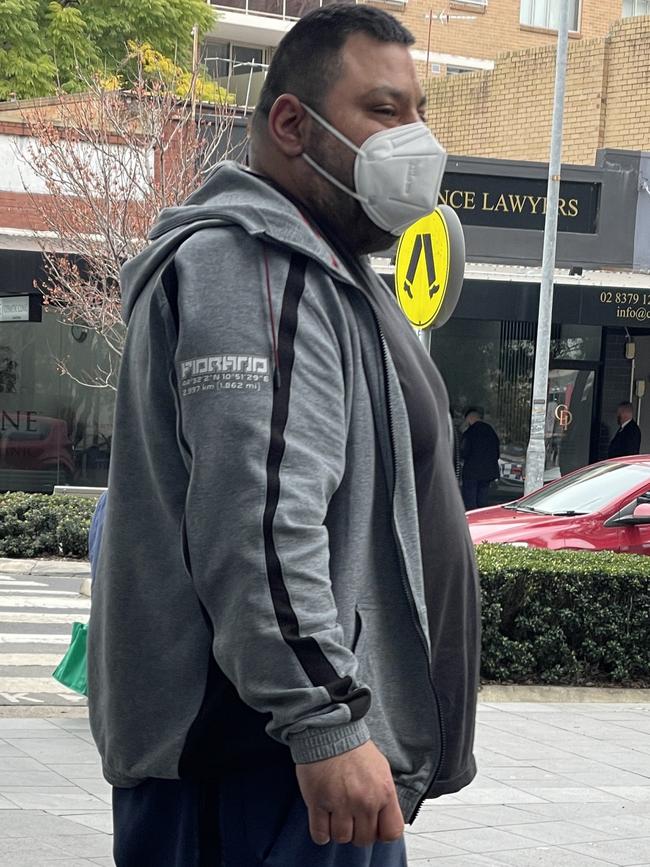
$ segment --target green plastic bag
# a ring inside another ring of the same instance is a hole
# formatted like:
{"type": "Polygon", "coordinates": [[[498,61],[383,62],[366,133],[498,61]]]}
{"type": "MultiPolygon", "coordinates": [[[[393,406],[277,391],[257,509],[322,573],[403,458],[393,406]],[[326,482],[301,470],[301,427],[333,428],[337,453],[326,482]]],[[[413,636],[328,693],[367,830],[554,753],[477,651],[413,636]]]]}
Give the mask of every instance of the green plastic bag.
{"type": "Polygon", "coordinates": [[[82,695],[87,695],[87,623],[73,622],[72,627],[72,633],[71,642],[68,649],[52,676],[61,684],[82,695]]]}

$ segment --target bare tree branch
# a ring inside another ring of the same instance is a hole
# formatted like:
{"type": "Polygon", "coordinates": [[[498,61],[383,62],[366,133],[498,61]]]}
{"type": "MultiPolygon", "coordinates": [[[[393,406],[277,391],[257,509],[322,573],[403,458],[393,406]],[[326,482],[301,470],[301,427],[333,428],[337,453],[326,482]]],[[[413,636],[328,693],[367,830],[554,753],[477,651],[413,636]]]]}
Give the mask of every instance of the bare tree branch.
{"type": "Polygon", "coordinates": [[[118,91],[104,88],[99,80],[85,81],[86,93],[73,97],[62,93],[53,105],[26,108],[22,114],[32,138],[23,149],[16,145],[18,157],[28,164],[47,192],[45,196],[27,192],[42,226],[56,235],[61,254],[52,253],[51,241],[42,240],[46,279],[38,288],[43,292],[45,303],[56,308],[62,322],[79,325],[97,332],[105,341],[110,362],[107,370],[72,372],[65,361],[58,361],[59,370],[79,384],[100,388],[115,388],[125,333],[121,317],[119,274],[123,263],[145,249],[150,228],[161,209],[180,205],[201,183],[212,166],[230,153],[234,111],[227,101],[194,107],[190,93],[180,100],[168,82],[146,80],[141,69],[137,79],[118,91]]]}

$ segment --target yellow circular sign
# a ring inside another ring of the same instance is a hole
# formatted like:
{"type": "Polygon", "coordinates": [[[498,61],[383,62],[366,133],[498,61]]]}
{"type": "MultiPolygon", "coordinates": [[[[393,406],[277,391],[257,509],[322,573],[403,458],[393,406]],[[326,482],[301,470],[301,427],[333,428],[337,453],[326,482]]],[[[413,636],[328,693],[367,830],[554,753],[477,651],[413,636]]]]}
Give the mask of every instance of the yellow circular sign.
{"type": "Polygon", "coordinates": [[[448,227],[442,214],[437,208],[433,213],[422,218],[408,228],[401,237],[398,245],[395,268],[395,287],[398,303],[411,324],[420,329],[428,328],[434,321],[441,308],[448,287],[450,267],[450,244],[448,227]]]}

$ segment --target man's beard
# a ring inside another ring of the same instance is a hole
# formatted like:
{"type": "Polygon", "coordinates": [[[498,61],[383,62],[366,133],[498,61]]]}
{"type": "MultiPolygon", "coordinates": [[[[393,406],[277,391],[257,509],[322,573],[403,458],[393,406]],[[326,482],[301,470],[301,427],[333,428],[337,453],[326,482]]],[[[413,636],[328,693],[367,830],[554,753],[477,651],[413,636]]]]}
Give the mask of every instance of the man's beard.
{"type": "MultiPolygon", "coordinates": [[[[331,235],[353,253],[359,255],[388,249],[395,243],[395,236],[373,223],[363,210],[360,203],[353,197],[337,187],[313,169],[313,181],[304,196],[310,209],[326,233],[331,235]]],[[[348,188],[354,191],[354,156],[344,144],[339,142],[325,130],[313,130],[306,151],[314,161],[348,188]]]]}

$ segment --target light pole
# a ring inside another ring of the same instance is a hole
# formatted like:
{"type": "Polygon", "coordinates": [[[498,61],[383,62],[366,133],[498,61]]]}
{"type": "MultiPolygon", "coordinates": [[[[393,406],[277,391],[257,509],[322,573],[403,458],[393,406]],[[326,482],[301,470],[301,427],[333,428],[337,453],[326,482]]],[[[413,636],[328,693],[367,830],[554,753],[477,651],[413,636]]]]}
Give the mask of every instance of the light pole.
{"type": "Polygon", "coordinates": [[[528,494],[543,486],[544,479],[545,457],[545,436],[553,295],[560,185],[564,101],[568,48],[569,12],[570,3],[566,0],[561,0],[557,48],[555,86],[549,171],[540,293],[531,414],[530,438],[526,456],[526,472],[524,492],[528,494]]]}

